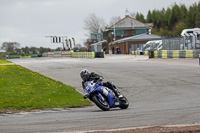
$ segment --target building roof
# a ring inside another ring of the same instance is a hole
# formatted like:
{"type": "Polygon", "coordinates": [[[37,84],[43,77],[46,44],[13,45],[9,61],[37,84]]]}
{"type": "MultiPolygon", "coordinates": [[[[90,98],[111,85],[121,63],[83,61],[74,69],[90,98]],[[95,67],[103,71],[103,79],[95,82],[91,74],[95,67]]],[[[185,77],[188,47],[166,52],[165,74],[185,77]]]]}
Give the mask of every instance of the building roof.
{"type": "Polygon", "coordinates": [[[162,37],[157,35],[149,34],[144,33],[144,34],[137,35],[129,37],[128,37],[114,41],[108,44],[110,45],[123,42],[132,41],[138,41],[153,40],[157,40],[162,39],[162,37]]]}
{"type": "Polygon", "coordinates": [[[6,52],[6,50],[0,49],[0,52],[6,52]]]}
{"type": "Polygon", "coordinates": [[[131,16],[126,16],[126,17],[122,19],[116,23],[109,27],[107,28],[109,29],[113,29],[114,27],[117,28],[126,28],[130,29],[137,28],[146,28],[151,27],[154,25],[151,23],[146,23],[146,24],[139,21],[135,19],[130,17],[131,16]]]}
{"type": "Polygon", "coordinates": [[[91,44],[91,46],[95,45],[99,45],[100,43],[100,45],[105,42],[106,42],[108,41],[104,40],[102,41],[101,41],[91,44]]]}

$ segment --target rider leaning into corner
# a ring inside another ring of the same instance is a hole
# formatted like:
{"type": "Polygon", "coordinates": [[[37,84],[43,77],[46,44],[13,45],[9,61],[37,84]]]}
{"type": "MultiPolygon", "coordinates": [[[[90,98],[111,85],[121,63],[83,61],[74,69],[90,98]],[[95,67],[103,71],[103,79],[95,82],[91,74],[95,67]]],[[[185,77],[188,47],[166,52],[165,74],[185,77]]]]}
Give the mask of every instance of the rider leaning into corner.
{"type": "MultiPolygon", "coordinates": [[[[80,73],[80,75],[83,81],[82,80],[82,85],[84,92],[86,88],[86,86],[84,84],[85,82],[90,81],[95,81],[93,82],[101,81],[103,80],[103,76],[100,75],[96,73],[92,72],[90,73],[87,69],[83,69],[80,73]]],[[[112,90],[119,99],[123,97],[118,90],[115,85],[111,82],[105,82],[104,81],[103,86],[107,87],[112,90]]],[[[85,99],[87,96],[87,94],[85,94],[84,97],[85,99]]]]}

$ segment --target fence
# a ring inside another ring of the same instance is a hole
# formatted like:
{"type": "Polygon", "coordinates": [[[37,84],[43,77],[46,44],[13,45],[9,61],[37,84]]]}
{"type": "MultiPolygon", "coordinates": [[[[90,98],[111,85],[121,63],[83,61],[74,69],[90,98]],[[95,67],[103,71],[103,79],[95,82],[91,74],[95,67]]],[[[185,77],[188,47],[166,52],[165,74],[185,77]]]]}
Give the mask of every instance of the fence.
{"type": "Polygon", "coordinates": [[[180,37],[172,37],[170,38],[164,38],[162,39],[163,47],[162,45],[162,50],[184,50],[184,39],[180,37]]]}

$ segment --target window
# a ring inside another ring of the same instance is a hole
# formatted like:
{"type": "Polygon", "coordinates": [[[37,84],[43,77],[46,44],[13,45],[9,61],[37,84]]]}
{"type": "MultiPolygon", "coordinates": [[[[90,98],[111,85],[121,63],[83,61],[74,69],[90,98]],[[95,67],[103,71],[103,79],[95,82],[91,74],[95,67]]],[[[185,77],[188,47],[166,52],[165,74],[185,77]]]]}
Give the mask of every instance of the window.
{"type": "Polygon", "coordinates": [[[124,35],[124,31],[122,30],[116,30],[115,33],[116,36],[119,36],[124,35]]]}
{"type": "Polygon", "coordinates": [[[200,34],[197,34],[197,39],[196,43],[200,43],[200,34]]]}
{"type": "Polygon", "coordinates": [[[125,30],[124,33],[125,36],[128,35],[127,32],[127,30],[125,30]]]}
{"type": "Polygon", "coordinates": [[[133,32],[134,35],[137,35],[146,33],[146,29],[134,29],[133,32]]]}
{"type": "Polygon", "coordinates": [[[98,34],[100,33],[96,34],[91,34],[91,39],[97,39],[99,41],[103,38],[102,34],[98,34]]]}
{"type": "Polygon", "coordinates": [[[93,34],[91,35],[91,39],[97,39],[97,35],[93,34]]]}

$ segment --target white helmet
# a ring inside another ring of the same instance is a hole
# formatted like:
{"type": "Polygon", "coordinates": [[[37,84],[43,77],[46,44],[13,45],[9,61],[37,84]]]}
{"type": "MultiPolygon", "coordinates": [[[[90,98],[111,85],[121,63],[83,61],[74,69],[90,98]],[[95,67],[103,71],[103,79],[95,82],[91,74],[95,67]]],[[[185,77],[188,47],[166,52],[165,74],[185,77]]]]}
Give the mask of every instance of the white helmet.
{"type": "Polygon", "coordinates": [[[87,81],[89,77],[90,74],[88,70],[87,69],[83,69],[80,73],[80,75],[82,79],[82,80],[87,81]]]}

